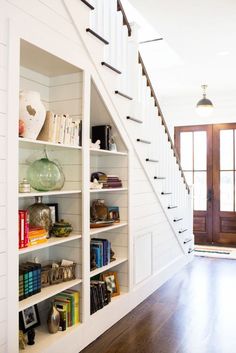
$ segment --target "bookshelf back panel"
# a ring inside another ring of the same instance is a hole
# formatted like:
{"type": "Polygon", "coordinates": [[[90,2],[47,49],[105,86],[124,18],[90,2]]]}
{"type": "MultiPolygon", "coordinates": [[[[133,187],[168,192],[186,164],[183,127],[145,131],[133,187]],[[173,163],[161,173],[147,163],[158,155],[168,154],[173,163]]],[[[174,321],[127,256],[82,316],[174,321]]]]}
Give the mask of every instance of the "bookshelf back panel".
{"type": "Polygon", "coordinates": [[[30,90],[39,92],[41,99],[47,110],[52,110],[56,114],[70,114],[73,118],[77,119],[81,119],[82,111],[82,72],[75,73],[66,75],[57,76],[52,78],[38,73],[27,68],[21,66],[20,73],[20,90],[30,90]]]}
{"type": "MultiPolygon", "coordinates": [[[[47,148],[47,153],[50,160],[54,161],[60,165],[64,174],[65,178],[65,183],[62,190],[76,190],[81,189],[82,170],[81,159],[81,150],[73,150],[73,149],[69,151],[69,159],[68,156],[68,149],[62,148],[60,152],[56,148],[47,148]]],[[[23,178],[27,178],[27,172],[30,165],[34,161],[42,158],[45,156],[44,151],[44,145],[36,144],[34,149],[28,148],[26,144],[20,144],[19,161],[19,180],[22,180],[23,178]]]]}

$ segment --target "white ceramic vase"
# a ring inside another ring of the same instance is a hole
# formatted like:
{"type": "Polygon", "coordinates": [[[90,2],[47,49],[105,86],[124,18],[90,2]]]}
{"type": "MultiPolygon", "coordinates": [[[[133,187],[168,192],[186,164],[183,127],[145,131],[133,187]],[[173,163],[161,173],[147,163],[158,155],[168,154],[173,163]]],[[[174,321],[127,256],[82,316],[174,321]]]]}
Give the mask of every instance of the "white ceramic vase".
{"type": "Polygon", "coordinates": [[[46,110],[40,98],[40,94],[35,91],[20,91],[19,108],[19,119],[23,121],[24,125],[24,133],[20,136],[30,139],[36,139],[44,123],[46,115],[46,110]]]}

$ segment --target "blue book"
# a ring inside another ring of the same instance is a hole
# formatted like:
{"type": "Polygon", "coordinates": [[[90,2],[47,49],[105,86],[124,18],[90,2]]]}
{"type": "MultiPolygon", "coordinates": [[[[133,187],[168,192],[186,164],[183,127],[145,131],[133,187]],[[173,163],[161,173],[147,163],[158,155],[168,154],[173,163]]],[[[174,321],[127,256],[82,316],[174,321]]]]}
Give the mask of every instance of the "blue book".
{"type": "Polygon", "coordinates": [[[108,263],[108,241],[107,239],[99,238],[95,238],[91,239],[93,240],[101,241],[103,245],[103,266],[107,265],[108,263]]]}
{"type": "Polygon", "coordinates": [[[92,239],[91,242],[92,245],[97,245],[100,251],[99,256],[100,254],[99,259],[99,265],[100,263],[99,267],[102,267],[103,265],[103,242],[99,240],[95,239],[92,239]]]}

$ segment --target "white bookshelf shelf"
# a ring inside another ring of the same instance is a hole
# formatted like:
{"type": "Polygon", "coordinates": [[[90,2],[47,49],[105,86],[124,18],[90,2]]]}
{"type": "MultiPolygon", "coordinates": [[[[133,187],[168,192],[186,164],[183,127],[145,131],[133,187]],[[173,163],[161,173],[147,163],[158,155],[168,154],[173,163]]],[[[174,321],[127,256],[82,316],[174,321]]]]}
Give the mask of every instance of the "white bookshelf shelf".
{"type": "Polygon", "coordinates": [[[90,192],[93,193],[98,193],[109,192],[122,191],[126,191],[129,189],[125,188],[109,188],[105,189],[106,188],[102,189],[90,189],[90,192]]]}
{"type": "Polygon", "coordinates": [[[82,192],[81,190],[61,190],[59,191],[55,191],[41,192],[37,191],[29,193],[19,193],[18,196],[20,198],[26,198],[38,196],[42,196],[63,195],[78,194],[82,192]]]}
{"type": "Polygon", "coordinates": [[[31,296],[19,302],[19,311],[25,310],[27,308],[45,300],[65,290],[81,283],[83,279],[76,279],[74,280],[68,281],[42,288],[41,292],[31,296]]]}
{"type": "Polygon", "coordinates": [[[96,228],[90,228],[90,235],[92,236],[96,234],[98,234],[104,232],[111,231],[115,229],[121,228],[122,227],[127,226],[128,223],[123,221],[124,222],[115,223],[112,225],[106,227],[96,228]]]}
{"type": "Polygon", "coordinates": [[[74,240],[79,239],[83,236],[82,235],[77,233],[72,233],[67,237],[53,237],[49,238],[47,242],[42,244],[36,245],[21,249],[19,249],[19,255],[21,255],[27,253],[28,253],[46,248],[53,246],[59,245],[64,243],[69,242],[74,240]]]}
{"type": "Polygon", "coordinates": [[[107,265],[96,269],[97,270],[90,271],[90,278],[99,274],[110,269],[111,268],[112,268],[125,262],[129,259],[126,257],[127,258],[122,258],[116,259],[116,260],[111,262],[107,265]]]}
{"type": "Polygon", "coordinates": [[[128,155],[127,152],[110,151],[109,150],[95,149],[91,148],[90,150],[91,154],[99,156],[100,155],[115,155],[126,156],[128,155]]]}
{"type": "Polygon", "coordinates": [[[35,329],[36,335],[36,339],[35,344],[31,346],[27,345],[26,346],[26,350],[25,348],[24,353],[37,353],[42,352],[55,342],[55,337],[56,339],[56,340],[60,340],[67,336],[69,334],[73,333],[73,331],[78,330],[81,325],[82,327],[82,324],[80,323],[69,327],[64,331],[59,331],[56,333],[56,338],[55,336],[55,335],[49,333],[47,327],[43,325],[35,329]]]}
{"type": "Polygon", "coordinates": [[[80,150],[83,148],[80,146],[75,146],[64,144],[55,143],[39,140],[35,140],[24,138],[20,138],[19,136],[19,140],[20,144],[35,145],[33,146],[38,145],[49,146],[63,148],[68,148],[80,150]]]}

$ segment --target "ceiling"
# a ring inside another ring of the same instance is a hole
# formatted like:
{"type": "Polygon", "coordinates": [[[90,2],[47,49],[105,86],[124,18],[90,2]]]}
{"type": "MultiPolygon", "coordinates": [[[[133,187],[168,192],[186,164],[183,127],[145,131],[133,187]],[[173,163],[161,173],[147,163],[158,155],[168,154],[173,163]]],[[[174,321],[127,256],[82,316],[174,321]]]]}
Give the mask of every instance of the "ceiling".
{"type": "MultiPolygon", "coordinates": [[[[182,118],[187,118],[186,114],[192,114],[192,119],[196,118],[195,114],[195,104],[201,97],[201,84],[208,84],[207,95],[219,109],[215,114],[216,121],[223,120],[222,113],[230,102],[231,113],[236,121],[236,85],[236,0],[129,0],[130,4],[141,13],[145,21],[141,24],[140,34],[142,39],[151,39],[163,36],[164,40],[140,45],[140,49],[154,86],[165,107],[168,102],[176,102],[178,109],[178,121],[183,108],[182,118]],[[152,30],[146,31],[148,25],[152,25],[152,30]],[[183,106],[185,104],[189,104],[189,109],[183,106]]],[[[139,18],[134,10],[128,6],[126,1],[128,17],[137,22],[139,18]]],[[[175,109],[172,105],[171,112],[175,109]]]]}

